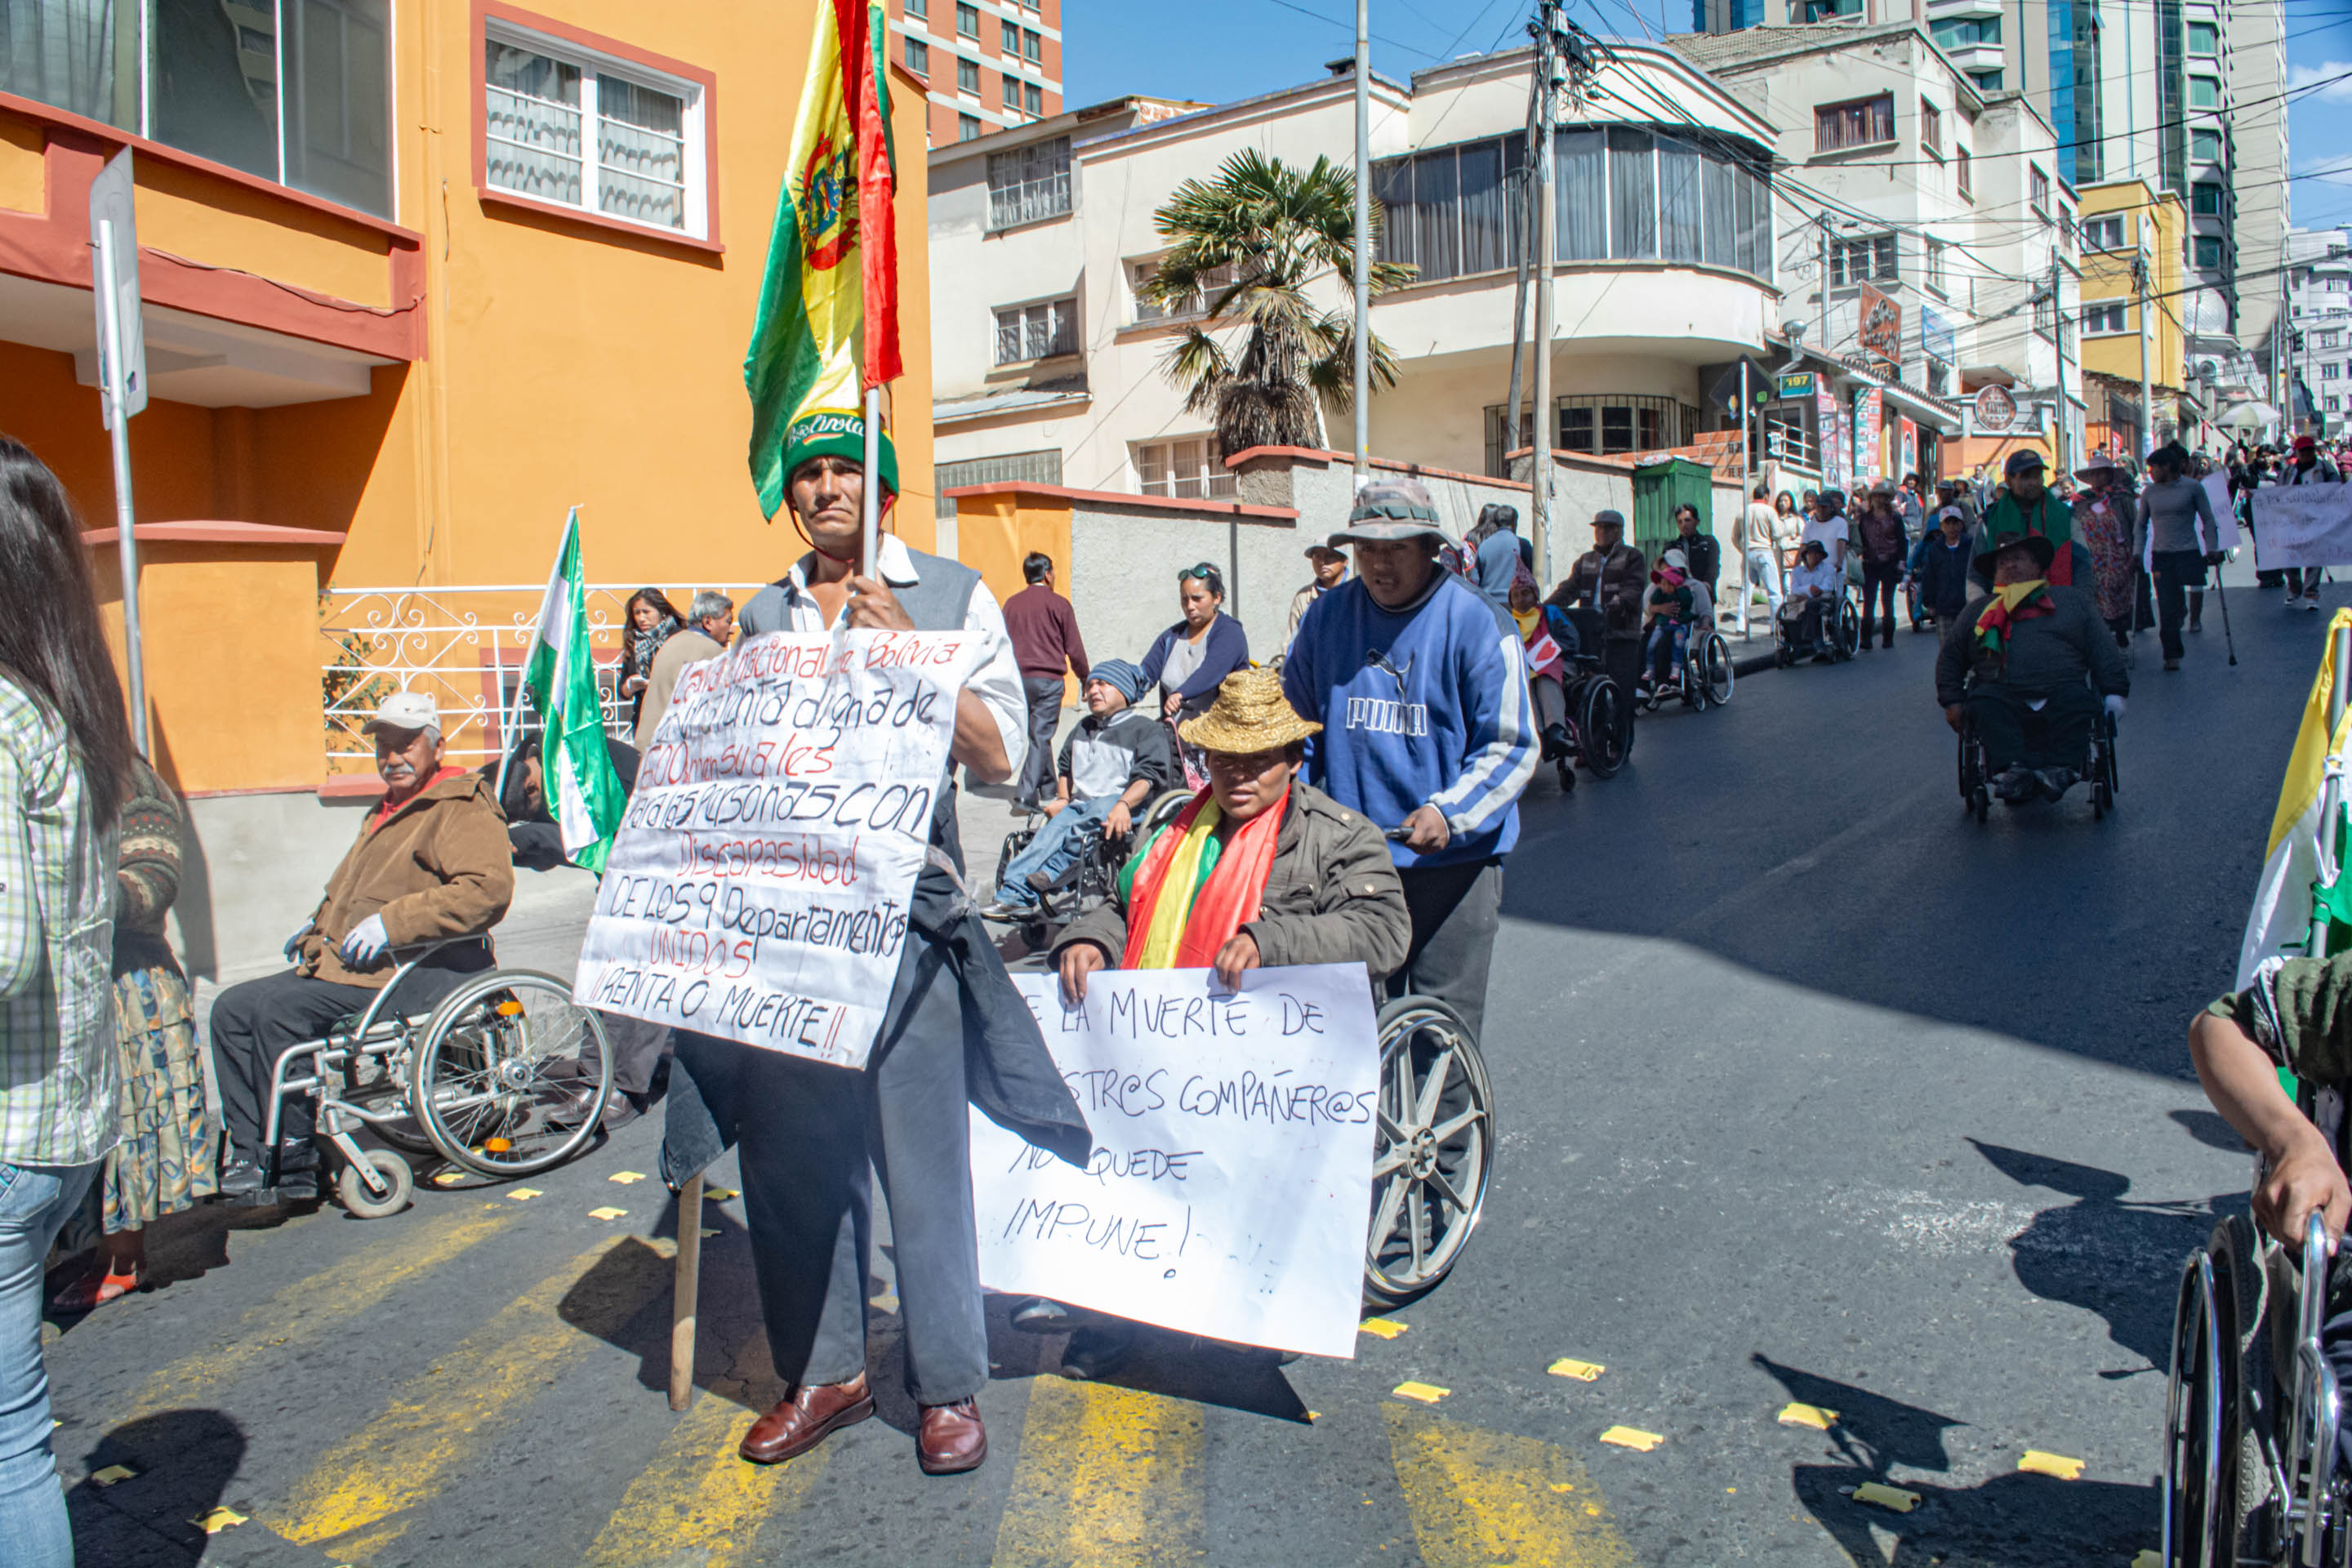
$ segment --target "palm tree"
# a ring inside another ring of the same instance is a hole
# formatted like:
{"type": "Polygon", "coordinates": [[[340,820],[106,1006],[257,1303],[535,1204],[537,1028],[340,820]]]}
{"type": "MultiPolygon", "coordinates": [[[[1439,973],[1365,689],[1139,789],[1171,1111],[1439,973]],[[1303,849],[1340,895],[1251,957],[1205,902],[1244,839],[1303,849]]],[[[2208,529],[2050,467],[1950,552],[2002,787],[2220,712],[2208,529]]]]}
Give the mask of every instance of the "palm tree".
{"type": "MultiPolygon", "coordinates": [[[[1353,302],[1323,310],[1309,297],[1316,285],[1335,278],[1343,291],[1352,280],[1355,187],[1352,173],[1322,156],[1303,172],[1254,149],[1230,157],[1213,181],[1188,180],[1153,216],[1160,235],[1175,243],[1142,292],[1171,314],[1207,307],[1168,352],[1164,369],[1171,382],[1186,390],[1186,411],[1211,418],[1225,454],[1267,445],[1323,447],[1320,400],[1344,413],[1352,406],[1353,302]],[[1238,358],[1213,333],[1244,327],[1238,358]]],[[[1409,282],[1417,269],[1402,263],[1374,262],[1370,278],[1374,297],[1409,282]]],[[[1397,364],[1377,335],[1370,344],[1370,376],[1377,386],[1393,386],[1397,364]]],[[[1373,242],[1377,243],[1381,212],[1375,205],[1373,242]]]]}

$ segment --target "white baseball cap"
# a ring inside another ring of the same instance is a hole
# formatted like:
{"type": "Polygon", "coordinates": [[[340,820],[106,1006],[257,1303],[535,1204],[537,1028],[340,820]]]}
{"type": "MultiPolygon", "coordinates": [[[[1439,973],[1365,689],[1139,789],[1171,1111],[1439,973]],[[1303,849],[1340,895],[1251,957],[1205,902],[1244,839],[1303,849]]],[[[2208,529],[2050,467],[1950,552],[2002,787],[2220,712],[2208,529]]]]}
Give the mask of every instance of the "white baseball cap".
{"type": "Polygon", "coordinates": [[[432,699],[423,692],[400,691],[387,698],[362,728],[362,734],[372,734],[380,729],[413,731],[432,729],[437,732],[440,728],[439,717],[432,699]]]}

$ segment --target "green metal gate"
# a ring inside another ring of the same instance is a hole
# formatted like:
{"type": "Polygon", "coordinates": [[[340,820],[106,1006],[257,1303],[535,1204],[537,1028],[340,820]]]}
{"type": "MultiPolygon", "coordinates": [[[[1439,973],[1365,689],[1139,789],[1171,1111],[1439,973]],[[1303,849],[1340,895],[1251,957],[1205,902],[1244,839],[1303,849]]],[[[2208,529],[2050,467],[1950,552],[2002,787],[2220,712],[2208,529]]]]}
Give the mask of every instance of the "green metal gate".
{"type": "Polygon", "coordinates": [[[1672,518],[1677,506],[1687,501],[1697,510],[1702,532],[1712,533],[1712,470],[1707,465],[1687,458],[1676,458],[1635,468],[1633,479],[1633,542],[1654,563],[1678,531],[1672,518]]]}

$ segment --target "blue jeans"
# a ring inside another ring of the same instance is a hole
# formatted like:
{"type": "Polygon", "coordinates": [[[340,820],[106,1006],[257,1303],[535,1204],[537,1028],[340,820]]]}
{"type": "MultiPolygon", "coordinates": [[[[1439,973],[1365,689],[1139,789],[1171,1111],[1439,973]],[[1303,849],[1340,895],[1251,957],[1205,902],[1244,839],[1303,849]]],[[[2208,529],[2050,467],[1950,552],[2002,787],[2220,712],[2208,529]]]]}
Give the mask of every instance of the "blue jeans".
{"type": "Polygon", "coordinates": [[[1685,658],[1690,627],[1685,622],[1662,620],[1653,623],[1648,635],[1647,649],[1650,678],[1653,684],[1664,684],[1685,658]]]}
{"type": "Polygon", "coordinates": [[[1056,879],[1080,860],[1089,847],[1080,829],[1097,830],[1119,797],[1114,795],[1074,802],[1040,826],[1030,844],[1009,862],[1003,882],[997,891],[998,901],[1012,908],[1027,909],[1038,905],[1039,898],[1027,880],[1034,873],[1045,872],[1049,879],[1056,879]]]}
{"type": "Polygon", "coordinates": [[[79,1205],[101,1163],[73,1166],[15,1165],[0,1163],[0,1545],[11,1568],[71,1568],[75,1557],[63,1491],[57,1475],[51,1444],[52,1419],[41,1338],[44,1261],[58,1229],[79,1205]]]}

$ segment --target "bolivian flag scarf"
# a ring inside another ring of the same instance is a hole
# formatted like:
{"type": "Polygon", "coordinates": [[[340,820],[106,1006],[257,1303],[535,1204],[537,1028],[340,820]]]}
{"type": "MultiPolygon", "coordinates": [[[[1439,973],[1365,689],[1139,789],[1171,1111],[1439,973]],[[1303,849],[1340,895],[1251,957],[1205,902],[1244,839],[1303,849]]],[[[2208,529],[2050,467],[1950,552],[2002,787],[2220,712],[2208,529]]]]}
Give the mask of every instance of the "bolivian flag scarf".
{"type": "Polygon", "coordinates": [[[2054,613],[2054,607],[2046,592],[2047,583],[2043,579],[1995,587],[1991,602],[1978,618],[1975,638],[1986,654],[1991,669],[1997,672],[2005,666],[2006,646],[2011,627],[2018,622],[2054,613]]]}
{"type": "Polygon", "coordinates": [[[1218,846],[1213,832],[1223,815],[1206,788],[1146,847],[1133,876],[1129,911],[1129,935],[1120,968],[1206,968],[1241,925],[1255,919],[1275,856],[1276,843],[1287,799],[1287,788],[1282,797],[1218,846]]]}

